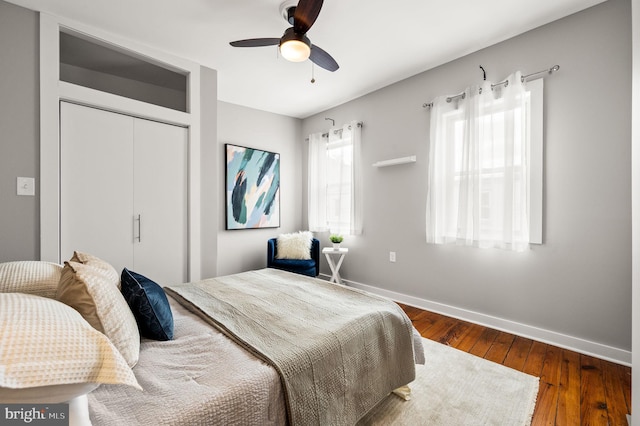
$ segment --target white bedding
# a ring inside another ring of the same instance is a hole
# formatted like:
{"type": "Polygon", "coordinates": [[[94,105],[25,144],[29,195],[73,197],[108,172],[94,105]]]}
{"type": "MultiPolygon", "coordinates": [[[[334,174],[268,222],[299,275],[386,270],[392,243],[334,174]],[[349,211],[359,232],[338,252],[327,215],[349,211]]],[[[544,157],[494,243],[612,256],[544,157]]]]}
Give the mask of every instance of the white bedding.
{"type": "Polygon", "coordinates": [[[199,314],[231,339],[271,365],[279,372],[285,394],[289,422],[293,425],[324,425],[351,426],[392,391],[412,381],[415,377],[411,322],[398,305],[387,299],[354,289],[305,276],[271,268],[267,268],[189,283],[165,287],[165,291],[194,313],[199,314]]]}
{"type": "Polygon", "coordinates": [[[103,385],[89,395],[90,416],[94,426],[135,425],[218,425],[223,418],[226,425],[286,425],[285,405],[279,377],[275,370],[246,351],[169,297],[174,317],[175,331],[174,340],[163,342],[142,339],[140,359],[134,370],[143,392],[123,386],[103,385]]]}
{"type": "MultiPolygon", "coordinates": [[[[164,342],[142,339],[140,359],[133,371],[144,391],[140,391],[123,386],[103,385],[89,395],[90,415],[94,426],[131,425],[286,425],[287,421],[285,394],[280,377],[276,369],[262,361],[223,334],[169,296],[174,318],[174,340],[164,342]]],[[[423,355],[422,342],[414,328],[414,353],[423,355]]],[[[416,359],[417,363],[423,363],[424,359],[416,359]]]]}

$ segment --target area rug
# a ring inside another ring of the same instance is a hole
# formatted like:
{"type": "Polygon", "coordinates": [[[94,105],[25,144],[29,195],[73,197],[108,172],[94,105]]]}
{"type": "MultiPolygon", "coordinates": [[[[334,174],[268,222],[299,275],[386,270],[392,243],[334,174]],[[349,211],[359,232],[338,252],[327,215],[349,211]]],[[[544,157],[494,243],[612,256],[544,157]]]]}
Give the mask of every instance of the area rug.
{"type": "Polygon", "coordinates": [[[415,381],[410,384],[411,391],[411,400],[405,401],[393,394],[386,398],[360,421],[357,425],[392,425],[405,426],[424,425],[443,426],[498,425],[511,426],[530,425],[538,392],[539,379],[534,377],[432,341],[423,338],[426,362],[424,366],[417,364],[415,381]]]}

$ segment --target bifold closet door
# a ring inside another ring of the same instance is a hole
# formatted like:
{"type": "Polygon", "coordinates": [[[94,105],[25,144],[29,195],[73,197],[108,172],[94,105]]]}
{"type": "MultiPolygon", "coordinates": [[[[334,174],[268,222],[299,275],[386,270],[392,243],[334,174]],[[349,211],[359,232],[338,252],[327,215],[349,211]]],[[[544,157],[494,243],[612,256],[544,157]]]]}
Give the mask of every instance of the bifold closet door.
{"type": "Polygon", "coordinates": [[[137,271],[164,285],[186,282],[188,278],[187,263],[188,256],[187,221],[187,129],[152,121],[137,119],[134,124],[134,197],[133,201],[135,218],[137,226],[134,244],[134,264],[137,271]]]}
{"type": "Polygon", "coordinates": [[[133,227],[132,217],[134,192],[133,183],[133,117],[68,103],[60,102],[60,225],[61,261],[69,260],[75,250],[93,254],[109,262],[120,272],[123,266],[132,267],[133,251],[132,237],[133,227]]]}
{"type": "Polygon", "coordinates": [[[75,249],[93,254],[111,263],[119,272],[126,267],[142,274],[163,285],[187,281],[188,275],[187,224],[187,129],[83,106],[61,102],[61,195],[60,222],[61,260],[69,259],[75,249]]]}

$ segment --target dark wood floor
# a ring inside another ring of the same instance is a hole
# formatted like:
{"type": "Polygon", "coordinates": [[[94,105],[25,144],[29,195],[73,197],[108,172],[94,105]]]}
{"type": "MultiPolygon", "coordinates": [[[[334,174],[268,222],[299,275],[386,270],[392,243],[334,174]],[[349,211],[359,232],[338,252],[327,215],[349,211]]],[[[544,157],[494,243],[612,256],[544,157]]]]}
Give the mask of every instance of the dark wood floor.
{"type": "Polygon", "coordinates": [[[627,426],[626,414],[630,412],[631,402],[631,368],[557,347],[405,305],[400,304],[420,333],[424,337],[540,378],[540,387],[532,425],[596,425],[627,426]]]}

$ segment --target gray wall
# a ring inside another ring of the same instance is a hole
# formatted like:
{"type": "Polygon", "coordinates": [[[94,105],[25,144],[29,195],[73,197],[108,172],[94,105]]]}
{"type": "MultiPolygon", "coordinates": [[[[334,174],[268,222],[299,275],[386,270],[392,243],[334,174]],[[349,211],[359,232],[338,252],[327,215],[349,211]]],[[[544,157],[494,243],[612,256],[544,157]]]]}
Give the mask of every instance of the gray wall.
{"type": "Polygon", "coordinates": [[[303,135],[326,129],[325,116],[342,123],[354,119],[364,121],[363,142],[365,197],[364,235],[346,238],[345,245],[351,249],[341,271],[344,278],[368,285],[628,350],[631,346],[631,194],[630,190],[631,72],[631,36],[630,1],[613,0],[441,66],[304,120],[303,135]],[[517,69],[526,74],[547,68],[555,64],[562,66],[559,72],[545,79],[545,107],[544,244],[524,253],[453,246],[438,246],[425,244],[425,208],[428,155],[429,112],[421,105],[442,94],[454,94],[482,80],[479,64],[485,67],[489,80],[498,81],[517,69]],[[375,161],[416,154],[418,163],[377,169],[370,166],[375,161]],[[389,251],[397,251],[397,263],[389,263],[389,251]]]}
{"type": "Polygon", "coordinates": [[[218,239],[218,260],[217,269],[218,275],[226,275],[238,272],[266,267],[266,252],[267,240],[282,233],[302,230],[302,212],[300,208],[303,182],[302,171],[302,149],[301,120],[223,102],[218,102],[218,152],[219,158],[216,164],[219,182],[217,189],[219,194],[218,223],[219,230],[218,239]],[[239,230],[225,231],[224,145],[228,143],[280,153],[281,163],[281,183],[280,194],[281,228],[239,230]]]}
{"type": "MultiPolygon", "coordinates": [[[[300,122],[298,120],[220,102],[202,107],[211,115],[217,107],[218,129],[210,122],[203,146],[202,169],[203,277],[219,275],[265,266],[266,238],[306,227],[306,145],[302,140],[310,133],[326,129],[325,116],[342,123],[355,119],[364,121],[365,233],[360,237],[348,237],[345,243],[351,250],[341,272],[347,279],[427,300],[434,301],[626,349],[631,348],[631,270],[630,137],[631,28],[629,0],[611,0],[593,8],[444,65],[300,122]],[[545,80],[545,177],[544,244],[524,254],[450,246],[431,246],[424,243],[425,189],[429,113],[420,106],[440,94],[455,93],[480,80],[479,64],[483,64],[491,80],[499,80],[518,68],[527,74],[558,63],[562,70],[545,80]],[[224,231],[223,147],[226,142],[276,151],[282,153],[281,229],[224,231]],[[368,166],[377,160],[417,154],[417,164],[377,169],[368,166]],[[397,263],[388,263],[388,251],[397,251],[397,263]]],[[[0,0],[0,261],[39,258],[38,181],[36,197],[15,196],[15,177],[39,175],[38,84],[38,14],[0,0]]]]}
{"type": "MultiPolygon", "coordinates": [[[[39,22],[37,13],[0,0],[0,262],[16,260],[31,260],[40,258],[39,171],[40,164],[39,123],[39,73],[38,52],[39,22]],[[36,197],[16,196],[16,176],[36,177],[36,197]]],[[[201,169],[202,173],[201,188],[201,272],[204,277],[215,276],[217,259],[217,223],[214,219],[218,213],[218,184],[217,169],[210,166],[218,163],[217,120],[217,71],[201,66],[201,169]]],[[[135,90],[140,90],[141,85],[137,85],[135,90]]]]}
{"type": "MultiPolygon", "coordinates": [[[[632,117],[632,220],[632,255],[632,288],[632,313],[632,324],[640,324],[640,114],[636,113],[632,117]]],[[[632,33],[633,45],[632,84],[633,88],[632,103],[632,111],[640,111],[640,0],[632,0],[632,33]]],[[[636,414],[632,418],[637,419],[640,408],[640,392],[636,391],[640,388],[640,327],[636,326],[632,330],[632,386],[633,390],[631,412],[636,414]]]]}
{"type": "Polygon", "coordinates": [[[218,123],[217,116],[218,112],[217,89],[217,71],[204,67],[200,67],[201,81],[201,177],[201,257],[202,261],[201,268],[201,278],[207,278],[217,276],[217,262],[218,244],[217,237],[218,231],[216,219],[219,205],[217,188],[219,187],[217,168],[211,166],[219,163],[217,132],[218,132],[218,123]]]}
{"type": "Polygon", "coordinates": [[[0,261],[39,259],[39,106],[38,39],[39,35],[37,13],[0,1],[0,261]],[[36,196],[16,196],[16,178],[18,177],[36,177],[36,196]]]}

